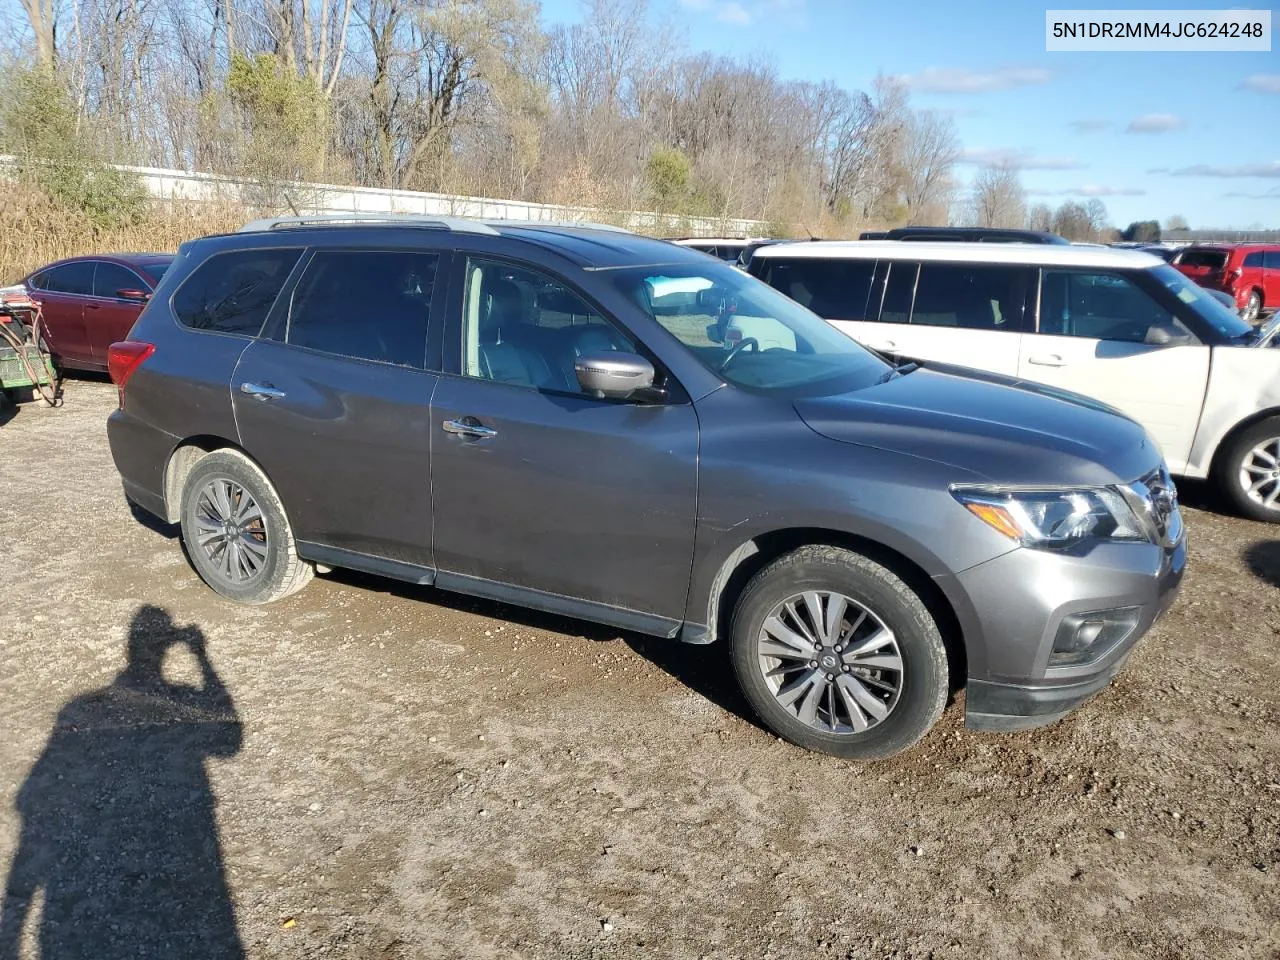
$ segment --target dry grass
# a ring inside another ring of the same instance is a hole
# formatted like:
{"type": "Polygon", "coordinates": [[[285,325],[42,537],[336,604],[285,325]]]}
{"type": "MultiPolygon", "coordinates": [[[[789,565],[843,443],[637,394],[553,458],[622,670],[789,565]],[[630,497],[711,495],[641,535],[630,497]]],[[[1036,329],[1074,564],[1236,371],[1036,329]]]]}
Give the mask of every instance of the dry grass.
{"type": "Polygon", "coordinates": [[[0,282],[13,283],[42,265],[64,257],[95,253],[173,251],[183,242],[201,236],[235,229],[254,216],[252,211],[235,204],[153,204],[145,218],[136,224],[103,229],[91,223],[82,215],[59,206],[40,191],[26,184],[0,181],[0,282]]]}

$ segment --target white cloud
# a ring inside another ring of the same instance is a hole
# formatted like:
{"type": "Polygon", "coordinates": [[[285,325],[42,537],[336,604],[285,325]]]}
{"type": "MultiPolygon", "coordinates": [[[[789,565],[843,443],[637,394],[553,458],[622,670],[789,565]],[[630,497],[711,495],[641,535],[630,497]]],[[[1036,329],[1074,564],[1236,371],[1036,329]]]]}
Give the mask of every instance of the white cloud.
{"type": "Polygon", "coordinates": [[[1280,94],[1280,74],[1255,74],[1247,78],[1240,84],[1242,88],[1264,93],[1280,94]]]}
{"type": "Polygon", "coordinates": [[[1025,149],[999,148],[962,150],[959,159],[960,163],[988,166],[1005,166],[1020,170],[1062,170],[1079,169],[1085,165],[1073,158],[1036,156],[1032,151],[1025,149]]]}
{"type": "Polygon", "coordinates": [[[958,94],[992,92],[1023,86],[1040,85],[1050,82],[1053,73],[1045,68],[1023,67],[1007,67],[984,71],[961,68],[944,68],[930,67],[919,73],[897,75],[891,78],[912,90],[927,93],[951,93],[958,94]]]}
{"type": "Polygon", "coordinates": [[[1196,176],[1226,178],[1255,177],[1264,178],[1280,178],[1280,160],[1236,166],[1226,166],[1199,164],[1171,170],[1173,176],[1196,176]]]}
{"type": "Polygon", "coordinates": [[[1149,114],[1137,117],[1129,123],[1126,132],[1133,133],[1151,134],[1169,132],[1180,130],[1186,127],[1186,120],[1173,114],[1163,113],[1161,114],[1149,114]]]}
{"type": "Polygon", "coordinates": [[[1115,187],[1092,184],[1085,184],[1080,186],[1059,190],[1040,190],[1028,191],[1029,195],[1050,197],[1051,196],[1076,197],[1092,198],[1144,196],[1148,192],[1140,188],[1122,187],[1115,187]]]}
{"type": "Polygon", "coordinates": [[[804,22],[804,9],[806,0],[756,0],[744,3],[739,0],[679,0],[680,5],[689,11],[701,14],[710,14],[715,21],[729,25],[746,27],[758,22],[764,17],[768,17],[771,25],[796,25],[804,22]]]}
{"type": "Polygon", "coordinates": [[[1107,120],[1097,119],[1079,119],[1068,122],[1070,127],[1079,132],[1097,132],[1106,129],[1111,126],[1111,122],[1107,120]]]}
{"type": "Polygon", "coordinates": [[[1239,198],[1265,200],[1280,200],[1280,186],[1261,193],[1254,193],[1235,191],[1225,193],[1224,196],[1228,198],[1239,198]]]}

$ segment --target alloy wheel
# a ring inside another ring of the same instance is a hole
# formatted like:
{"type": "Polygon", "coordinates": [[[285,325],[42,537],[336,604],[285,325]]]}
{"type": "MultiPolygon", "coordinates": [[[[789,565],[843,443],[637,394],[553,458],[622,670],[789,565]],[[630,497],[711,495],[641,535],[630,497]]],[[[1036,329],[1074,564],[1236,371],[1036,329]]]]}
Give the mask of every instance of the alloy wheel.
{"type": "Polygon", "coordinates": [[[1265,439],[1246,453],[1240,465],[1239,480],[1248,497],[1268,510],[1280,511],[1280,437],[1265,439]]]}
{"type": "Polygon", "coordinates": [[[757,641],[757,657],[760,670],[778,705],[811,728],[826,734],[857,735],[883,722],[896,707],[903,689],[904,663],[896,636],[874,612],[846,595],[824,591],[806,591],[780,602],[764,621],[757,641]]]}
{"type": "Polygon", "coordinates": [[[244,584],[260,576],[266,565],[268,554],[268,533],[261,508],[249,491],[233,480],[225,478],[213,478],[202,488],[197,500],[195,520],[196,548],[202,551],[216,572],[229,583],[244,584]]]}

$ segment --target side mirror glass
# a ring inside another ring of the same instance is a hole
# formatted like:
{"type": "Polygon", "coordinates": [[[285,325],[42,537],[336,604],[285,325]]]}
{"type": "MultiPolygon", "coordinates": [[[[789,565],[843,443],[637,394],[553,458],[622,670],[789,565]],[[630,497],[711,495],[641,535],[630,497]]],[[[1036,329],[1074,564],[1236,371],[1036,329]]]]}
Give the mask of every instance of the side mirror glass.
{"type": "Polygon", "coordinates": [[[586,392],[597,396],[614,399],[627,399],[640,390],[652,387],[655,377],[654,367],[647,359],[635,354],[612,351],[608,352],[585,354],[575,361],[575,372],[579,383],[586,392]]]}

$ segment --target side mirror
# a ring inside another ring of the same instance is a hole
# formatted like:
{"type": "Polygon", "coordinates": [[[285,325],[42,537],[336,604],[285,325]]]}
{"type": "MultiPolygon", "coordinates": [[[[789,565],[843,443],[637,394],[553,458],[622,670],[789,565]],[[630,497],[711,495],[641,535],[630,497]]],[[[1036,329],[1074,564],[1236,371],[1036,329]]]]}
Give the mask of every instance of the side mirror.
{"type": "Polygon", "coordinates": [[[151,297],[151,293],[145,290],[133,288],[117,289],[116,294],[117,298],[141,302],[147,302],[151,297]]]}
{"type": "Polygon", "coordinates": [[[614,399],[627,399],[638,391],[652,387],[655,376],[655,370],[649,361],[636,354],[611,351],[607,352],[586,354],[576,359],[575,368],[577,380],[584,390],[594,395],[614,399]]]}
{"type": "Polygon", "coordinates": [[[1157,323],[1150,326],[1147,331],[1143,342],[1148,345],[1167,346],[1183,345],[1191,342],[1191,338],[1171,325],[1157,323]]]}

